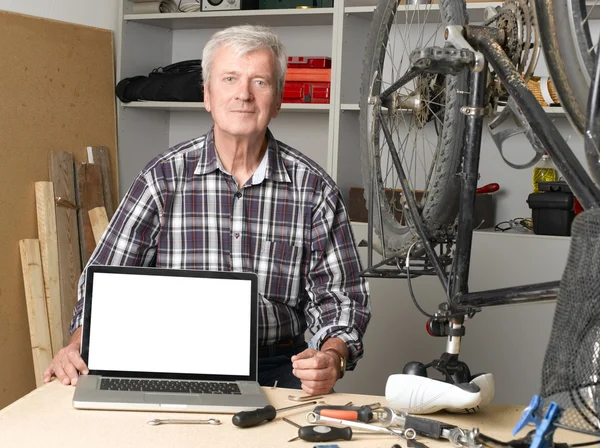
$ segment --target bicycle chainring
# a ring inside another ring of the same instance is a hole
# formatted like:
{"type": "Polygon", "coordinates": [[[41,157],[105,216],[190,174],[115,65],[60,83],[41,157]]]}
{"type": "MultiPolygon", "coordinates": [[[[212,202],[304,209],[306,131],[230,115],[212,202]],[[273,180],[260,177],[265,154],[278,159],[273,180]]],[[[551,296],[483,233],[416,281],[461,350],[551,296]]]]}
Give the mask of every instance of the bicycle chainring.
{"type": "Polygon", "coordinates": [[[503,48],[510,59],[526,81],[531,77],[536,66],[539,55],[540,45],[540,41],[535,8],[529,5],[528,0],[505,0],[502,6],[496,8],[496,13],[490,18],[485,21],[486,25],[497,27],[505,32],[506,38],[503,48]]]}

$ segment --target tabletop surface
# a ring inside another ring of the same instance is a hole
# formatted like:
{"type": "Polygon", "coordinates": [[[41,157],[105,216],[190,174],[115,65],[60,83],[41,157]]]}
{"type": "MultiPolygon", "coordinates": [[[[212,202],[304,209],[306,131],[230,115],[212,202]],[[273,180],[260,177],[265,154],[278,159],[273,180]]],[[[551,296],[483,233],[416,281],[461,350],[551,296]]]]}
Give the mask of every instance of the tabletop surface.
{"type": "MultiPolygon", "coordinates": [[[[77,446],[110,448],[121,447],[165,447],[169,446],[186,447],[282,447],[297,448],[324,445],[300,440],[288,443],[298,433],[296,428],[281,419],[285,417],[301,425],[306,425],[306,413],[312,410],[312,406],[279,413],[275,420],[252,428],[240,429],[231,424],[231,415],[217,414],[80,410],[72,408],[73,387],[55,381],[37,389],[0,411],[0,447],[54,447],[77,446]],[[170,425],[150,426],[147,421],[156,418],[176,418],[191,419],[215,417],[221,420],[221,425],[170,425]]],[[[491,405],[476,414],[458,415],[442,412],[427,416],[468,429],[478,427],[482,433],[503,441],[512,440],[511,432],[521,413],[523,406],[491,405]]],[[[351,441],[328,442],[342,447],[375,447],[390,448],[398,441],[403,448],[407,443],[390,435],[366,434],[355,434],[351,441]]],[[[384,397],[337,393],[323,397],[326,404],[342,405],[352,401],[354,405],[364,405],[379,402],[383,406],[387,405],[384,397]]],[[[298,403],[288,399],[289,395],[301,395],[302,391],[278,388],[264,388],[272,406],[280,408],[298,403]]],[[[554,440],[574,442],[591,440],[588,436],[559,430],[554,440]]],[[[418,438],[430,448],[451,448],[449,442],[418,438]]]]}

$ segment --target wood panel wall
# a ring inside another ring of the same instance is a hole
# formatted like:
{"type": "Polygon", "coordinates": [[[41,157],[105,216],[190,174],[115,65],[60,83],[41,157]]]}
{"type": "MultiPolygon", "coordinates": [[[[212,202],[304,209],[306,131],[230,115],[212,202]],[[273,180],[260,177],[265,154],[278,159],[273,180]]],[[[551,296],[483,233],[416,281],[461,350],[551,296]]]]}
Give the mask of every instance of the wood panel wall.
{"type": "Polygon", "coordinates": [[[49,180],[48,167],[48,153],[53,150],[69,151],[73,153],[75,161],[87,161],[86,147],[94,145],[109,147],[114,185],[117,185],[116,123],[114,88],[114,51],[111,31],[0,11],[0,88],[0,409],[32,390],[35,386],[25,295],[21,271],[18,240],[37,237],[34,185],[36,181],[49,180]]]}

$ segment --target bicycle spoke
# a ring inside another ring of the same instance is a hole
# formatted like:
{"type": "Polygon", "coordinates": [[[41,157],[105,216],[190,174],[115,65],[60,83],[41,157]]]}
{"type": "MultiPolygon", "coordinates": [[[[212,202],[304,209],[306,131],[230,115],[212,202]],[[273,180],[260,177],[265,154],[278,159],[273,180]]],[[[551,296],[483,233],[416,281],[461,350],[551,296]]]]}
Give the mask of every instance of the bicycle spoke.
{"type": "Polygon", "coordinates": [[[595,0],[588,13],[584,19],[582,21],[583,24],[587,23],[594,9],[598,3],[599,0],[595,0]]]}
{"type": "MultiPolygon", "coordinates": [[[[435,23],[428,23],[434,12],[432,5],[417,5],[399,8],[395,0],[388,0],[386,7],[379,10],[377,24],[373,24],[375,36],[379,34],[383,37],[372,42],[365,58],[369,61],[364,65],[373,72],[369,77],[372,95],[379,98],[375,106],[367,108],[368,113],[363,114],[361,105],[361,118],[368,116],[373,136],[367,141],[378,146],[373,151],[372,175],[369,179],[375,179],[375,199],[379,221],[373,225],[382,227],[380,235],[387,247],[398,249],[397,243],[406,237],[408,242],[413,222],[405,208],[409,196],[418,209],[412,211],[418,214],[427,210],[428,199],[441,194],[454,196],[453,189],[446,189],[447,181],[439,179],[440,170],[435,168],[440,160],[454,164],[459,160],[456,156],[440,158],[452,146],[458,146],[449,141],[441,145],[441,132],[444,128],[447,91],[444,77],[411,71],[410,56],[415,49],[436,46],[438,41],[443,39],[442,32],[445,25],[441,19],[435,23]],[[432,176],[437,176],[437,181],[433,183],[432,176]],[[403,171],[406,182],[400,178],[403,171]]],[[[447,8],[439,16],[448,15],[454,18],[465,17],[461,0],[441,0],[447,8]]],[[[455,169],[442,166],[442,176],[449,177],[449,172],[455,169]]],[[[455,117],[458,112],[456,100],[452,109],[455,117]]],[[[454,218],[449,216],[449,220],[448,225],[453,224],[454,218]]],[[[466,75],[460,87],[465,88],[466,75]]],[[[436,203],[446,205],[447,201],[443,200],[436,203]]],[[[434,216],[429,209],[429,216],[434,216]]]]}

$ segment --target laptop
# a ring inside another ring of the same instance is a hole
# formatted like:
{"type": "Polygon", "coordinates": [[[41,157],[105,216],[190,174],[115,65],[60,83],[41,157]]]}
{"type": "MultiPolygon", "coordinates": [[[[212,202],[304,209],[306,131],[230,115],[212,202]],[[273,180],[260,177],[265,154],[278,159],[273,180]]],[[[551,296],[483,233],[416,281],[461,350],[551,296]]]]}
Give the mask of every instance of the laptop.
{"type": "Polygon", "coordinates": [[[87,271],[82,334],[81,354],[89,369],[89,375],[80,375],[73,397],[73,407],[81,409],[134,410],[228,413],[259,408],[270,404],[258,383],[257,340],[258,312],[257,275],[250,273],[182,270],[140,267],[106,266],[89,266],[87,271]]]}

